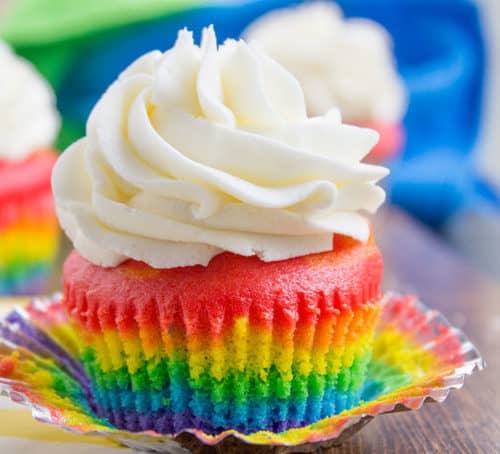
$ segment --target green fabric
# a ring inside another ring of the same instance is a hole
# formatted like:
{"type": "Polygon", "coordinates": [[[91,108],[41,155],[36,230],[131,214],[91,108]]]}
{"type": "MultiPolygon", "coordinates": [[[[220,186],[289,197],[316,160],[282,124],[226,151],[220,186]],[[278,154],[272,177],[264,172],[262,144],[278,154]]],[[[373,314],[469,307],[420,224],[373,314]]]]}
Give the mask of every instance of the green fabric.
{"type": "Polygon", "coordinates": [[[75,41],[71,42],[63,42],[54,44],[49,46],[29,47],[16,47],[16,53],[32,62],[41,74],[50,82],[53,87],[57,90],[66,75],[71,68],[74,61],[77,56],[75,50],[80,41],[75,41]]]}
{"type": "Polygon", "coordinates": [[[10,3],[0,21],[0,37],[10,43],[19,55],[31,61],[50,83],[57,90],[71,68],[80,48],[91,44],[119,28],[168,15],[204,4],[207,0],[17,0],[10,3]]]}
{"type": "Polygon", "coordinates": [[[96,32],[150,19],[184,10],[205,3],[205,0],[16,0],[10,4],[3,19],[0,23],[0,35],[15,47],[38,46],[91,35],[96,32]]]}
{"type": "Polygon", "coordinates": [[[78,139],[85,136],[85,125],[78,122],[73,121],[69,118],[64,116],[63,115],[61,128],[56,143],[56,150],[64,150],[78,139]]]}

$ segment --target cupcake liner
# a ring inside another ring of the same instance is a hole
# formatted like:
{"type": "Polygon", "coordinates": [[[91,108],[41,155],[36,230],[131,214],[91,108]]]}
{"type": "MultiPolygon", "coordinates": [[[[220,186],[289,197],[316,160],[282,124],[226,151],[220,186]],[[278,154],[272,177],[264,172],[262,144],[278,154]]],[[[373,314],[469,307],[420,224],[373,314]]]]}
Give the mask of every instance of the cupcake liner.
{"type": "MultiPolygon", "coordinates": [[[[99,434],[131,447],[152,452],[181,453],[183,448],[196,449],[203,445],[215,446],[227,452],[307,452],[323,447],[339,444],[378,415],[394,411],[418,409],[426,401],[444,401],[451,388],[461,388],[465,375],[485,366],[476,349],[458,329],[454,328],[437,312],[428,309],[414,297],[390,295],[383,300],[381,317],[378,322],[373,347],[373,353],[361,393],[362,403],[333,417],[326,418],[304,427],[277,432],[261,431],[246,434],[232,429],[214,436],[201,430],[186,429],[163,436],[153,431],[137,433],[117,429],[105,419],[96,416],[96,406],[89,394],[89,380],[76,353],[79,333],[72,332],[64,312],[59,296],[44,300],[36,299],[27,308],[14,311],[0,324],[0,392],[30,407],[35,418],[79,434],[99,434]]],[[[160,422],[163,415],[147,414],[132,419],[158,418],[160,422]]]]}
{"type": "MultiPolygon", "coordinates": [[[[330,299],[297,295],[295,308],[277,298],[271,308],[272,317],[262,323],[262,307],[249,305],[245,313],[232,314],[229,309],[224,311],[224,316],[212,323],[215,313],[205,306],[190,310],[181,305],[176,313],[161,314],[173,308],[160,305],[131,305],[126,316],[112,303],[95,305],[91,298],[78,303],[86,306],[87,324],[98,325],[99,329],[82,336],[80,356],[92,383],[93,393],[98,405],[97,413],[111,421],[114,425],[133,431],[153,429],[162,433],[171,433],[194,427],[216,435],[229,426],[247,433],[263,428],[277,432],[309,424],[358,404],[370,356],[373,334],[380,307],[379,303],[346,304],[335,298],[330,299]]],[[[76,324],[76,328],[83,330],[84,326],[76,324]]],[[[83,306],[76,311],[81,315],[83,306]]]]}

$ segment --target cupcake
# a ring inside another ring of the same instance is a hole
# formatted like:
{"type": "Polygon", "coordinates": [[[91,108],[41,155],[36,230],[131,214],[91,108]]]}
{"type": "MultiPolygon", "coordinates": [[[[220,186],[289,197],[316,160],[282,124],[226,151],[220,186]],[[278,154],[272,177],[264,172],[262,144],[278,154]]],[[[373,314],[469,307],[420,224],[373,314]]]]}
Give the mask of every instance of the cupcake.
{"type": "Polygon", "coordinates": [[[380,307],[380,285],[383,263],[367,220],[360,211],[375,212],[386,196],[376,182],[388,173],[384,168],[360,162],[378,141],[377,132],[343,124],[338,110],[308,119],[302,89],[294,77],[272,59],[242,41],[227,41],[218,47],[213,28],[204,29],[200,47],[194,44],[191,32],[182,30],[174,47],[166,52],[152,51],[131,64],[106,91],[89,116],[86,137],[69,147],[55,165],[52,182],[59,221],[76,248],[65,262],[63,304],[81,339],[80,356],[89,376],[97,414],[118,427],[133,431],[154,430],[160,433],[177,433],[185,429],[200,429],[212,435],[231,428],[248,433],[262,430],[279,431],[309,424],[358,404],[371,351],[373,333],[380,307]]]}
{"type": "Polygon", "coordinates": [[[339,6],[329,2],[311,2],[297,7],[271,11],[258,19],[248,27],[244,34],[247,40],[272,57],[290,71],[301,83],[306,99],[308,114],[313,115],[322,115],[333,107],[338,107],[347,123],[375,129],[380,133],[380,140],[369,155],[371,159],[378,160],[392,156],[400,150],[402,143],[401,121],[406,109],[406,92],[395,66],[390,36],[382,26],[368,19],[344,19],[339,6]]]}
{"type": "Polygon", "coordinates": [[[56,154],[50,147],[56,136],[59,124],[59,118],[55,108],[55,100],[49,85],[37,74],[32,65],[16,56],[7,45],[0,41],[0,114],[2,118],[0,125],[0,294],[34,294],[44,290],[49,270],[54,258],[57,247],[58,229],[50,182],[52,168],[56,160],[56,154]]]}

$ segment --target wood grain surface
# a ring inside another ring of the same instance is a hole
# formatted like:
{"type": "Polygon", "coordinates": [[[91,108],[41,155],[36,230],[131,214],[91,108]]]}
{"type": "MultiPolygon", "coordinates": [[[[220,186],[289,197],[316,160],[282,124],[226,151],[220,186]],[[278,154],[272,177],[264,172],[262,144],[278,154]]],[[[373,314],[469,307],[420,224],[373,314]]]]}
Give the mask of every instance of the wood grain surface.
{"type": "Polygon", "coordinates": [[[364,453],[500,453],[500,285],[484,277],[469,266],[440,239],[398,211],[386,210],[377,219],[375,227],[376,238],[383,252],[386,265],[385,289],[394,289],[419,295],[426,305],[442,312],[454,326],[461,328],[478,348],[489,365],[485,370],[467,378],[462,390],[453,391],[444,403],[426,405],[419,411],[385,415],[376,419],[360,432],[337,449],[329,451],[336,454],[364,453]]]}
{"type": "MultiPolygon", "coordinates": [[[[489,365],[485,370],[467,378],[463,389],[452,392],[444,404],[427,404],[417,411],[385,415],[377,418],[340,447],[328,449],[321,452],[335,454],[384,453],[500,453],[500,285],[486,278],[468,265],[439,238],[398,211],[386,208],[377,218],[375,226],[376,237],[384,255],[386,266],[384,289],[413,293],[419,295],[426,305],[442,312],[454,326],[461,328],[479,349],[489,365]]],[[[54,287],[59,286],[60,278],[59,272],[54,278],[54,287]]],[[[206,448],[196,452],[207,454],[216,451],[206,448]]],[[[69,249],[65,245],[61,256],[69,249]]]]}

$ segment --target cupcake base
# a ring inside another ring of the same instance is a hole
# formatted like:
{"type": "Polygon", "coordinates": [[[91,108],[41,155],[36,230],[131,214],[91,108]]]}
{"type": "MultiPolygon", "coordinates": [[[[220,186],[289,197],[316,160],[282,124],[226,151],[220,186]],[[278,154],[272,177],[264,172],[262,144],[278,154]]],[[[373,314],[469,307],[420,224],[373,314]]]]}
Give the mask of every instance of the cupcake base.
{"type": "Polygon", "coordinates": [[[0,162],[0,295],[18,295],[39,294],[46,290],[51,267],[57,251],[59,232],[50,185],[50,173],[57,155],[49,151],[34,154],[24,161],[13,163],[0,162]]]}
{"type": "Polygon", "coordinates": [[[75,252],[67,260],[64,271],[64,304],[77,330],[82,333],[81,357],[91,381],[98,414],[117,426],[132,431],[153,430],[168,433],[194,428],[213,434],[232,428],[244,433],[262,430],[277,432],[306,425],[341,412],[358,404],[371,353],[373,334],[380,308],[381,257],[374,243],[364,244],[339,236],[333,251],[280,262],[266,263],[255,257],[242,257],[227,253],[215,257],[207,267],[193,267],[159,270],[131,260],[109,270],[89,263],[75,252]]]}

